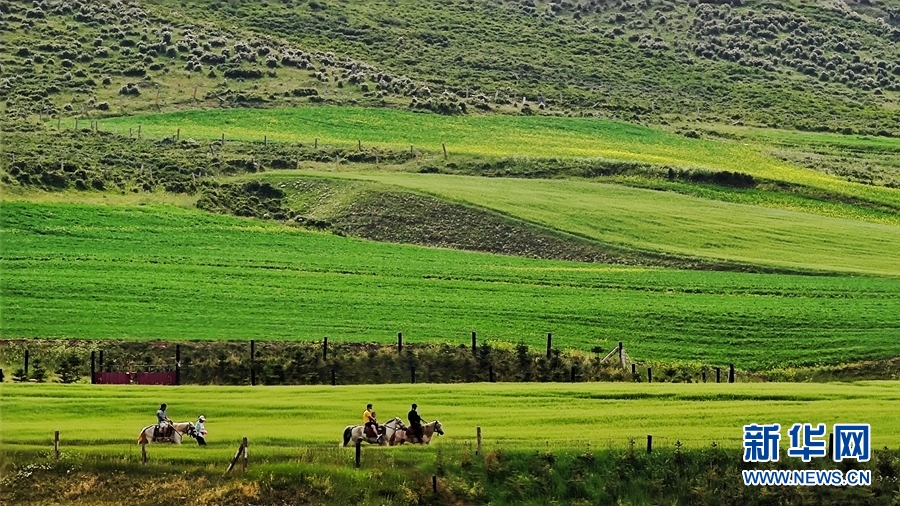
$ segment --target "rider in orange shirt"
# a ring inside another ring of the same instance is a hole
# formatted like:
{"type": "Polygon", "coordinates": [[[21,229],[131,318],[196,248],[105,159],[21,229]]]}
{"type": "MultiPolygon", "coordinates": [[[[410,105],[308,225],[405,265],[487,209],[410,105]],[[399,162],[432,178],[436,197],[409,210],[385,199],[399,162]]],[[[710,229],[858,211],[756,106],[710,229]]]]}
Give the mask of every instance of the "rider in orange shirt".
{"type": "Polygon", "coordinates": [[[372,404],[367,404],[366,409],[363,414],[364,425],[366,428],[371,425],[374,429],[376,435],[380,443],[382,436],[380,433],[378,423],[374,413],[372,404]]]}

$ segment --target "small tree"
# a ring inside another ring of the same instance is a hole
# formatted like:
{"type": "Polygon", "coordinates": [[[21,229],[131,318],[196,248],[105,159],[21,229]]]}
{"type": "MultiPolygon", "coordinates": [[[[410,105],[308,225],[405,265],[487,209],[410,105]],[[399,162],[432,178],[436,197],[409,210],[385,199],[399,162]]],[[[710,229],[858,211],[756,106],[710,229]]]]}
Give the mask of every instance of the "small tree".
{"type": "Polygon", "coordinates": [[[56,371],[56,372],[59,377],[59,382],[67,384],[77,382],[81,376],[81,372],[82,362],[78,355],[72,353],[62,359],[56,371]]]}
{"type": "Polygon", "coordinates": [[[16,382],[24,382],[28,380],[27,376],[25,373],[23,368],[19,368],[14,371],[13,376],[13,381],[16,382]]]}
{"type": "Polygon", "coordinates": [[[46,379],[46,370],[43,365],[39,359],[35,359],[33,363],[32,374],[30,378],[38,382],[44,382],[46,379]]]}

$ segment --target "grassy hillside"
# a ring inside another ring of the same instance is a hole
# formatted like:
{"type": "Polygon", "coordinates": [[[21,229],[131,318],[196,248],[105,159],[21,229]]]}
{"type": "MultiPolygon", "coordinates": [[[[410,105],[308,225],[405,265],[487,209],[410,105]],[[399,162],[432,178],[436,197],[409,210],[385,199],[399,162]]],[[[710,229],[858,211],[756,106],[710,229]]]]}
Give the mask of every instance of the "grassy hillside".
{"type": "Polygon", "coordinates": [[[547,332],[554,332],[556,346],[588,349],[624,341],[632,357],[641,360],[678,360],[736,364],[743,369],[834,363],[898,356],[898,284],[895,278],[792,276],[686,271],[545,261],[367,242],[308,232],[269,222],[225,217],[171,207],[131,207],[5,203],[3,207],[2,304],[4,338],[33,337],[168,339],[266,339],[364,341],[391,342],[401,331],[409,342],[466,342],[472,330],[491,342],[520,342],[542,347],[547,332]]]}
{"type": "Polygon", "coordinates": [[[3,93],[12,114],[113,112],[225,105],[267,105],[308,99],[419,107],[451,114],[478,107],[490,110],[521,111],[523,96],[533,112],[543,103],[550,112],[584,111],[631,121],[676,122],[694,120],[835,131],[897,134],[900,130],[896,113],[900,74],[897,49],[900,38],[900,5],[895,0],[865,6],[850,2],[743,2],[739,5],[665,1],[487,2],[338,2],[295,0],[284,2],[147,0],[126,2],[120,9],[106,2],[43,4],[5,0],[2,6],[9,50],[1,62],[8,77],[3,93]]]}
{"type": "Polygon", "coordinates": [[[786,267],[898,275],[895,252],[900,248],[900,228],[715,201],[691,197],[584,181],[503,179],[437,175],[374,172],[370,173],[330,173],[334,176],[367,179],[427,192],[462,202],[468,202],[539,224],[615,245],[623,245],[639,249],[786,267]]]}

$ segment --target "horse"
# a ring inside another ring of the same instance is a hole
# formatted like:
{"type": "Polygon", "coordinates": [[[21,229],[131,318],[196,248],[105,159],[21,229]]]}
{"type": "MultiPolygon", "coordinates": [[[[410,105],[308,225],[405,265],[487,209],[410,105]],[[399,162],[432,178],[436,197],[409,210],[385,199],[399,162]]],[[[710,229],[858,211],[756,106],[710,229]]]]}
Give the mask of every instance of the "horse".
{"type": "MultiPolygon", "coordinates": [[[[190,422],[169,423],[173,430],[171,438],[171,443],[177,444],[181,444],[183,439],[184,435],[192,436],[194,433],[194,425],[190,422]]],[[[138,439],[138,444],[145,444],[163,441],[154,441],[154,432],[157,425],[153,424],[142,429],[138,439]]]]}
{"type": "Polygon", "coordinates": [[[422,425],[422,430],[423,436],[421,440],[412,433],[410,428],[405,429],[399,439],[399,445],[408,442],[411,444],[429,444],[436,432],[439,435],[444,435],[442,424],[437,419],[435,421],[422,425]]]}
{"type": "Polygon", "coordinates": [[[392,446],[399,443],[397,441],[405,432],[406,428],[401,419],[396,417],[381,425],[384,429],[384,433],[380,444],[377,437],[370,437],[365,434],[365,425],[348,425],[343,432],[343,446],[346,447],[352,439],[354,441],[365,441],[371,444],[378,444],[382,446],[392,446]]]}

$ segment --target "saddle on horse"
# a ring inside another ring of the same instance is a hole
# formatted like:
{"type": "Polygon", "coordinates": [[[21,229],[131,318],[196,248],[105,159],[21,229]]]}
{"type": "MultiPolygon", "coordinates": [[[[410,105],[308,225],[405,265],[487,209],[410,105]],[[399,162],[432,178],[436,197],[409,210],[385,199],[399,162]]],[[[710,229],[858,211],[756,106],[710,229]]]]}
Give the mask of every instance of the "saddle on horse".
{"type": "Polygon", "coordinates": [[[166,441],[171,439],[173,435],[174,429],[172,425],[166,425],[161,431],[159,425],[154,426],[153,440],[158,442],[162,441],[166,441]]]}
{"type": "Polygon", "coordinates": [[[376,438],[385,434],[385,426],[378,426],[378,432],[376,433],[374,425],[367,424],[364,430],[365,436],[369,438],[376,438]]]}

